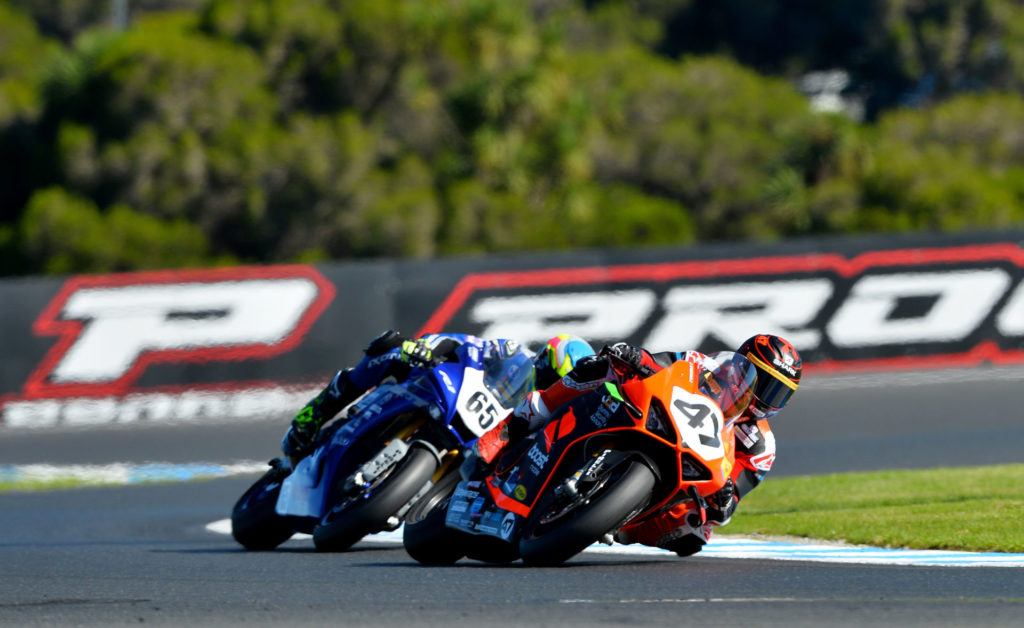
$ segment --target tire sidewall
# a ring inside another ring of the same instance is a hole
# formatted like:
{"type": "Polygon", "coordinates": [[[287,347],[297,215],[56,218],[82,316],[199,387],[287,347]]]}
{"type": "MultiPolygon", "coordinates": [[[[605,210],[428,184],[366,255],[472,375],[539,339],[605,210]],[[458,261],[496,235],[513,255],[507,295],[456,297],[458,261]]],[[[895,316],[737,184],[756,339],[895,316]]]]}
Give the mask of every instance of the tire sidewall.
{"type": "Polygon", "coordinates": [[[275,468],[267,472],[259,479],[238,499],[233,507],[231,518],[233,538],[247,549],[256,550],[273,549],[291,537],[294,532],[286,519],[276,513],[276,504],[281,488],[281,483],[287,475],[275,468]],[[277,482],[277,486],[268,491],[266,487],[273,482],[277,482]],[[254,497],[257,492],[261,493],[254,497]]]}
{"type": "Polygon", "coordinates": [[[385,479],[370,498],[356,503],[335,519],[330,517],[337,514],[330,510],[313,532],[314,544],[322,551],[340,551],[346,549],[366,535],[385,529],[388,520],[415,496],[431,478],[437,467],[436,459],[433,454],[422,447],[412,446],[405,457],[396,464],[389,477],[385,479]]]}
{"type": "Polygon", "coordinates": [[[519,551],[524,562],[533,565],[553,565],[562,563],[583,550],[620,523],[631,513],[647,501],[656,481],[653,471],[644,463],[633,460],[619,478],[610,486],[605,486],[592,502],[580,508],[562,522],[539,536],[531,536],[538,524],[538,520],[544,511],[544,502],[528,518],[519,544],[519,551]]]}

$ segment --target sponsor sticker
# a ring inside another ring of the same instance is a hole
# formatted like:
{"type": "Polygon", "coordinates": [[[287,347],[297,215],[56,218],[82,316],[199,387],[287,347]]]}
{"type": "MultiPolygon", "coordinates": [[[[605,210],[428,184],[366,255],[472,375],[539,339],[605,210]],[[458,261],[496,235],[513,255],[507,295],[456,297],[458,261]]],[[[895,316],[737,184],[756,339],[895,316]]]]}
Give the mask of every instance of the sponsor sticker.
{"type": "Polygon", "coordinates": [[[602,405],[591,414],[590,419],[593,424],[599,428],[604,428],[612,414],[621,406],[620,402],[616,401],[609,395],[605,395],[602,400],[602,405]]]}
{"type": "Polygon", "coordinates": [[[500,528],[500,535],[502,539],[508,540],[511,538],[515,528],[516,518],[515,513],[507,512],[502,520],[500,528]]]}
{"type": "Polygon", "coordinates": [[[548,462],[548,455],[542,452],[535,442],[527,453],[527,458],[539,468],[543,468],[548,462]]]}

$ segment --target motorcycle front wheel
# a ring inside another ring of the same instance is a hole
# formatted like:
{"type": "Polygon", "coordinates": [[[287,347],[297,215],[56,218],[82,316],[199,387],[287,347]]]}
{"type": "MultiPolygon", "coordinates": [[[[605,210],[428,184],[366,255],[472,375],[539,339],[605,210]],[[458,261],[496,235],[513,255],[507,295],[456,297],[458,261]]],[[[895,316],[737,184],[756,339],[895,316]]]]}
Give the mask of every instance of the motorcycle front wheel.
{"type": "Polygon", "coordinates": [[[330,510],[313,530],[313,538],[316,548],[321,551],[344,551],[368,534],[376,533],[387,528],[388,519],[393,516],[415,496],[431,479],[437,465],[436,459],[432,453],[421,447],[413,446],[403,458],[372,487],[355,498],[347,499],[330,510]]]}
{"type": "Polygon", "coordinates": [[[560,564],[582,551],[643,507],[647,502],[656,482],[654,472],[642,462],[632,461],[617,470],[613,470],[605,481],[593,484],[589,492],[575,496],[568,504],[565,497],[550,492],[543,498],[528,518],[518,546],[523,563],[534,566],[551,566],[560,564]]]}
{"type": "Polygon", "coordinates": [[[294,532],[286,519],[276,513],[275,508],[281,488],[281,482],[291,473],[286,463],[282,460],[272,462],[272,468],[268,471],[241,496],[232,509],[231,521],[233,538],[248,550],[268,550],[276,547],[291,537],[294,532]]]}

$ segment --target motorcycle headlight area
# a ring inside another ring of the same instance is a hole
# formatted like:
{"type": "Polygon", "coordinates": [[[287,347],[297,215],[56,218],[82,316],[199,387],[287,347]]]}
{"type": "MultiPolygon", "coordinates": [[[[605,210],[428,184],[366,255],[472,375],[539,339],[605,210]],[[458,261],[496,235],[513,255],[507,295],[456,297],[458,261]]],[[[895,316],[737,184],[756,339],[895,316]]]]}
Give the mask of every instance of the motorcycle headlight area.
{"type": "Polygon", "coordinates": [[[668,428],[674,424],[672,420],[661,402],[656,399],[652,399],[645,424],[645,428],[649,431],[671,442],[675,441],[676,437],[672,430],[668,428]]]}
{"type": "MultiPolygon", "coordinates": [[[[669,431],[668,426],[674,425],[662,403],[656,399],[652,399],[645,426],[647,430],[670,441],[674,441],[676,436],[669,431]]],[[[681,456],[680,464],[682,479],[688,481],[702,481],[711,479],[711,472],[690,454],[683,452],[681,456]]]]}

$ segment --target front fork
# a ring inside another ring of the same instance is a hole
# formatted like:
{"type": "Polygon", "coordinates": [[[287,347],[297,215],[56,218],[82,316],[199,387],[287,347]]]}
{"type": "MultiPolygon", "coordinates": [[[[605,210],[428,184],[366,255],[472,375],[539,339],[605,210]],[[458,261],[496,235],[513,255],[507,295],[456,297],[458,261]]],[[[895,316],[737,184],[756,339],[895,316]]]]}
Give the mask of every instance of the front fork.
{"type": "Polygon", "coordinates": [[[585,465],[563,481],[555,490],[556,493],[567,497],[575,497],[579,495],[579,486],[581,482],[585,484],[604,481],[609,471],[619,465],[629,460],[634,456],[630,453],[605,448],[593,456],[585,465]]]}

